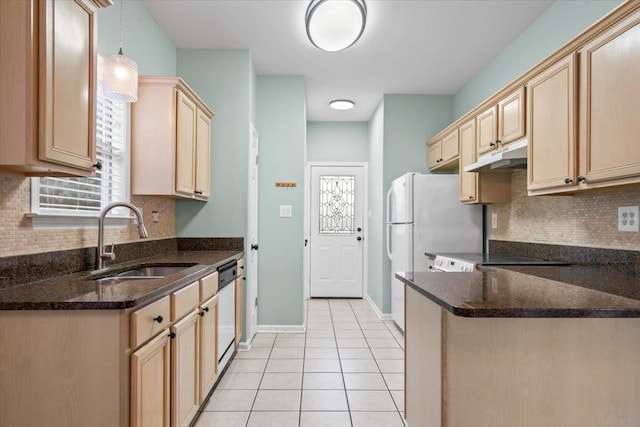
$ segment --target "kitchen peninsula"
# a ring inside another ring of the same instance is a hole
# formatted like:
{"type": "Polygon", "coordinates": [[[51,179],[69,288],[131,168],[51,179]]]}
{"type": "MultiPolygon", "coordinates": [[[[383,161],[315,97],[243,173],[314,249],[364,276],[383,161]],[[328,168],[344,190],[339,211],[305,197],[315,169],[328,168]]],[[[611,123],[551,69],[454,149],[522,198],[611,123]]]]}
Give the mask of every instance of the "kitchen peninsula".
{"type": "Polygon", "coordinates": [[[627,283],[617,283],[602,273],[600,278],[587,273],[599,269],[592,267],[565,267],[509,268],[486,268],[470,273],[398,273],[397,277],[406,284],[406,325],[405,416],[409,427],[436,426],[458,427],[469,426],[489,427],[590,426],[631,426],[640,423],[640,363],[640,300],[637,289],[638,275],[630,272],[613,277],[627,277],[627,283]],[[559,281],[527,274],[542,268],[543,276],[564,279],[559,281]],[[591,277],[596,286],[591,290],[583,277],[591,277]],[[568,279],[572,274],[582,279],[575,285],[568,279]]]}

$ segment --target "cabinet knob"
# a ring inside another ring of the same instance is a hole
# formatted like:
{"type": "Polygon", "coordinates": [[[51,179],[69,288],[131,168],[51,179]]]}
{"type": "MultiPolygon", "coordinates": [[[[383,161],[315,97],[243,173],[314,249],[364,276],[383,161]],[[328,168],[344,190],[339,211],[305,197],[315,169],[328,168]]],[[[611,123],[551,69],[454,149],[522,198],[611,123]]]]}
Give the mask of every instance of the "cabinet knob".
{"type": "Polygon", "coordinates": [[[209,312],[210,308],[209,310],[209,307],[206,307],[202,310],[205,312],[209,312]]]}
{"type": "Polygon", "coordinates": [[[437,162],[435,163],[439,163],[444,159],[439,159],[435,161],[437,162]]]}
{"type": "Polygon", "coordinates": [[[197,314],[202,317],[206,314],[205,311],[202,311],[197,314]]]}
{"type": "Polygon", "coordinates": [[[99,161],[93,165],[94,168],[98,170],[101,170],[102,168],[103,167],[101,162],[99,161]]]}
{"type": "Polygon", "coordinates": [[[495,147],[496,145],[496,143],[492,142],[490,142],[489,145],[491,147],[495,147]]]}
{"type": "Polygon", "coordinates": [[[203,191],[196,190],[195,189],[194,194],[199,195],[203,194],[203,191]]]}
{"type": "Polygon", "coordinates": [[[564,182],[567,184],[569,184],[573,182],[574,181],[570,178],[565,178],[564,182]]]}
{"type": "Polygon", "coordinates": [[[173,332],[172,332],[168,334],[168,336],[170,339],[174,339],[176,336],[177,335],[173,332]]]}
{"type": "Polygon", "coordinates": [[[250,250],[257,250],[259,249],[259,245],[257,244],[252,244],[250,248],[252,249],[250,250]]]}
{"type": "Polygon", "coordinates": [[[163,317],[160,315],[152,319],[154,320],[154,321],[158,323],[162,323],[163,321],[163,317]]]}
{"type": "Polygon", "coordinates": [[[470,195],[468,197],[469,201],[470,200],[474,199],[474,196],[470,195]]]}
{"type": "Polygon", "coordinates": [[[586,178],[583,176],[578,176],[578,182],[586,182],[586,178]]]}

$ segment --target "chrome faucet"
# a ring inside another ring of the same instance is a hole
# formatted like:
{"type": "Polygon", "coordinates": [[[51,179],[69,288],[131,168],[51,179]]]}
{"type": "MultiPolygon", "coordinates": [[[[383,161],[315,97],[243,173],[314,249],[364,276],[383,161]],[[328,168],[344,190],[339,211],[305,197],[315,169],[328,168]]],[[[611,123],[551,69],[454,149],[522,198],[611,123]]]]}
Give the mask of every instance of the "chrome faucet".
{"type": "Polygon", "coordinates": [[[115,202],[106,206],[102,211],[98,219],[98,255],[96,259],[96,269],[100,269],[103,268],[103,260],[115,260],[115,253],[113,252],[114,246],[112,243],[110,251],[105,251],[104,244],[104,229],[105,217],[110,210],[116,207],[126,207],[133,211],[137,218],[138,224],[138,233],[140,238],[148,238],[148,233],[144,225],[142,215],[139,209],[135,206],[129,203],[123,202],[115,202]]]}

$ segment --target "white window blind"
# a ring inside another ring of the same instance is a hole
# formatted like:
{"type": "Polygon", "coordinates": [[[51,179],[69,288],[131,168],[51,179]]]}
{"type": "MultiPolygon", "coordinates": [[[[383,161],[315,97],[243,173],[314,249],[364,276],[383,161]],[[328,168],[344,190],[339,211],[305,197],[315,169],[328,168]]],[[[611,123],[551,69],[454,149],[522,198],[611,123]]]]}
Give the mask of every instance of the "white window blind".
{"type": "MultiPolygon", "coordinates": [[[[101,57],[99,59],[97,91],[96,128],[96,160],[102,164],[102,170],[96,170],[96,177],[61,178],[57,177],[48,177],[34,178],[32,182],[32,213],[39,214],[74,216],[95,216],[108,204],[115,201],[128,201],[128,177],[127,172],[128,166],[127,143],[128,137],[127,121],[128,111],[127,104],[113,102],[104,98],[102,94],[101,57]]],[[[115,214],[119,213],[114,209],[115,214]]]]}

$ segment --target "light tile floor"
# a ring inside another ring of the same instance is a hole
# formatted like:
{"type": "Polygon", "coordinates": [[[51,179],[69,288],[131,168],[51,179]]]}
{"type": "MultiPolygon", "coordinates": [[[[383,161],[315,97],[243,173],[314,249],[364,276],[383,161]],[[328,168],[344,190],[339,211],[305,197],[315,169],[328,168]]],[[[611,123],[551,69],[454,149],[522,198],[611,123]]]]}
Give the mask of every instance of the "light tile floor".
{"type": "Polygon", "coordinates": [[[250,350],[238,352],[201,414],[194,427],[402,427],[404,350],[402,334],[393,323],[380,320],[367,301],[358,299],[312,299],[306,303],[307,333],[258,333],[252,341],[250,350]]]}

